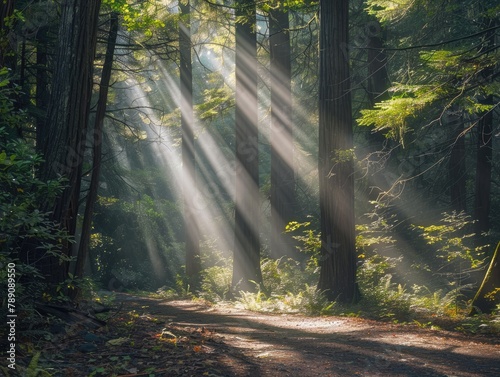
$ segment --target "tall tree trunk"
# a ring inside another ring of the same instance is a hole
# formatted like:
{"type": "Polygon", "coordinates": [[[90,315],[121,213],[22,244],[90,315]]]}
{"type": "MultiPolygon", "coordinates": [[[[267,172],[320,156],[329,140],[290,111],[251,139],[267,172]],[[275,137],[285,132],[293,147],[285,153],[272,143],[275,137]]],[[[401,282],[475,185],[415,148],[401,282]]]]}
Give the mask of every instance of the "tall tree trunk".
{"type": "Polygon", "coordinates": [[[260,267],[260,248],[259,231],[260,209],[259,180],[258,123],[257,85],[258,79],[256,55],[257,51],[255,26],[256,20],[256,5],[254,0],[239,0],[236,5],[236,51],[235,63],[236,89],[235,97],[236,103],[235,118],[236,150],[235,209],[235,243],[232,285],[236,289],[246,291],[252,291],[256,289],[252,281],[262,285],[262,277],[260,267]]]}
{"type": "MultiPolygon", "coordinates": [[[[493,111],[491,110],[482,114],[477,126],[477,153],[476,168],[475,191],[474,216],[476,220],[475,227],[476,238],[478,243],[480,243],[481,234],[489,231],[490,227],[489,218],[491,202],[490,194],[491,190],[491,182],[493,147],[493,111]]],[[[481,47],[480,51],[493,51],[496,42],[494,30],[490,30],[487,35],[484,43],[481,47]]],[[[494,71],[494,67],[489,67],[483,71],[483,79],[490,82],[494,71]]],[[[490,93],[481,101],[483,104],[493,106],[495,102],[493,97],[490,93]]],[[[491,28],[499,22],[495,19],[488,18],[484,20],[484,26],[491,28]]]]}
{"type": "MultiPolygon", "coordinates": [[[[388,98],[387,92],[390,82],[387,70],[387,58],[384,49],[384,33],[382,27],[378,21],[374,20],[367,25],[371,26],[365,31],[369,35],[367,54],[367,65],[368,71],[367,94],[371,107],[380,102],[388,98]]],[[[387,139],[381,131],[376,131],[372,129],[368,136],[367,160],[369,183],[369,190],[367,196],[369,200],[376,201],[381,193],[389,189],[390,185],[387,181],[383,164],[388,163],[381,155],[384,145],[387,139]]]]}
{"type": "MultiPolygon", "coordinates": [[[[95,52],[98,16],[101,0],[67,0],[63,4],[61,23],[57,45],[57,53],[47,120],[47,131],[41,141],[41,147],[45,161],[41,170],[41,179],[47,181],[60,176],[66,180],[63,192],[56,198],[55,203],[47,203],[47,209],[52,212],[51,218],[72,236],[75,234],[79,200],[83,158],[92,89],[92,71],[95,52]]],[[[67,275],[68,263],[60,263],[59,257],[47,256],[39,267],[43,275],[47,276],[47,282],[56,284],[64,281],[67,275]]],[[[71,243],[66,242],[62,247],[63,256],[71,257],[71,243]]]]}
{"type": "Polygon", "coordinates": [[[288,12],[278,8],[269,11],[270,35],[271,109],[271,189],[270,196],[272,228],[271,233],[271,255],[277,258],[283,256],[295,257],[295,249],[291,236],[284,233],[286,224],[293,220],[295,201],[294,149],[292,114],[291,74],[291,57],[289,27],[289,17],[288,12]]]}
{"type": "MultiPolygon", "coordinates": [[[[490,203],[492,161],[493,119],[493,112],[491,111],[482,116],[478,123],[477,132],[477,154],[476,167],[475,190],[474,215],[476,220],[475,227],[476,236],[480,237],[481,234],[488,231],[490,227],[489,221],[490,203]]],[[[485,103],[492,104],[492,97],[489,98],[485,103]]]]}
{"type": "MultiPolygon", "coordinates": [[[[110,25],[105,60],[103,66],[101,80],[99,90],[99,94],[93,132],[93,159],[91,179],[86,201],[79,246],[75,268],[74,277],[79,278],[84,277],[84,268],[88,257],[92,226],[92,219],[94,210],[94,206],[97,199],[100,177],[102,155],[103,125],[106,111],[106,107],[111,76],[112,70],[113,60],[118,31],[118,13],[112,12],[110,18],[110,25]]],[[[71,293],[74,299],[78,293],[76,290],[71,293]]]]}
{"type": "MultiPolygon", "coordinates": [[[[390,84],[390,82],[387,70],[387,57],[384,48],[383,30],[378,21],[375,20],[370,23],[371,27],[365,31],[369,37],[367,53],[368,67],[368,84],[367,88],[369,100],[372,107],[378,102],[387,99],[387,90],[390,84]]],[[[377,135],[384,136],[379,133],[374,133],[377,135]]]]}
{"type": "Polygon", "coordinates": [[[341,47],[348,44],[348,0],[320,0],[320,68],[319,79],[320,83],[319,96],[319,170],[321,250],[319,290],[325,291],[329,299],[349,303],[357,300],[358,292],[356,281],[356,258],[355,239],[353,139],[350,86],[349,77],[349,62],[342,52],[341,47]]]}
{"type": "Polygon", "coordinates": [[[182,157],[184,174],[183,184],[184,220],[185,247],[186,255],[186,273],[191,289],[196,290],[199,286],[201,267],[199,239],[199,228],[195,205],[193,201],[196,184],[195,172],[196,170],[194,130],[192,67],[191,40],[190,23],[190,1],[185,4],[180,1],[181,19],[179,26],[180,61],[181,105],[180,103],[181,114],[182,144],[182,157]]]}
{"type": "Polygon", "coordinates": [[[466,181],[465,150],[464,127],[463,120],[457,109],[454,109],[458,111],[448,113],[447,119],[450,129],[450,140],[452,143],[452,148],[448,167],[450,184],[450,200],[452,209],[458,212],[465,211],[466,209],[466,181]]]}
{"type": "Polygon", "coordinates": [[[41,141],[45,138],[44,133],[46,130],[46,121],[49,98],[49,82],[48,52],[47,29],[42,27],[38,34],[36,49],[36,63],[37,67],[36,74],[36,105],[37,109],[36,124],[36,140],[37,147],[40,147],[41,141]]]}

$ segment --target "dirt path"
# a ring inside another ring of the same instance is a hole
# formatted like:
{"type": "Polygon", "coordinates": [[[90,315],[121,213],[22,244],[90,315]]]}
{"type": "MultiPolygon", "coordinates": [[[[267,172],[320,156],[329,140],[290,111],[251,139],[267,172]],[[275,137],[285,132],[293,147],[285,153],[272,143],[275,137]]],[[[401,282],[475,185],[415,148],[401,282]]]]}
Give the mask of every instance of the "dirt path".
{"type": "Polygon", "coordinates": [[[333,317],[311,318],[294,315],[272,315],[255,313],[228,306],[210,307],[188,301],[163,302],[120,295],[121,299],[140,308],[144,313],[161,319],[173,334],[177,330],[192,331],[199,329],[211,334],[212,342],[207,342],[203,347],[204,352],[214,354],[214,360],[221,364],[225,376],[294,376],[444,376],[470,377],[475,376],[500,376],[500,340],[478,336],[466,336],[460,333],[423,329],[416,326],[403,326],[353,318],[333,317]]]}
{"type": "Polygon", "coordinates": [[[412,376],[457,377],[500,376],[500,339],[483,336],[468,336],[455,332],[430,330],[408,325],[396,325],[355,318],[333,317],[312,318],[295,315],[273,315],[256,313],[228,306],[210,306],[190,301],[167,301],[142,298],[120,293],[116,300],[120,310],[110,319],[108,326],[95,330],[73,328],[72,335],[52,340],[44,349],[39,364],[54,377],[131,377],[135,376],[158,377],[188,377],[192,376],[227,377],[289,377],[412,376]]]}

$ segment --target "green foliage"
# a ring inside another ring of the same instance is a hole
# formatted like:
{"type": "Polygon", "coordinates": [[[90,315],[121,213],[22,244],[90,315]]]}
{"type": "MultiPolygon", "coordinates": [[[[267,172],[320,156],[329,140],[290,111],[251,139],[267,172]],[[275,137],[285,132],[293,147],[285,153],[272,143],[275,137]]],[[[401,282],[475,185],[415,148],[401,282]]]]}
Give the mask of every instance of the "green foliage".
{"type": "Polygon", "coordinates": [[[300,251],[308,256],[306,264],[306,270],[310,273],[319,273],[319,262],[318,264],[321,248],[321,241],[319,232],[311,228],[311,222],[305,222],[301,223],[294,221],[286,224],[285,231],[293,234],[293,238],[300,244],[300,251]]]}
{"type": "MultiPolygon", "coordinates": [[[[261,261],[261,268],[264,284],[267,291],[281,295],[290,292],[300,292],[306,284],[314,284],[317,277],[313,270],[306,268],[302,268],[301,263],[290,258],[283,257],[277,260],[266,258],[261,261]]],[[[306,267],[309,263],[314,264],[318,262],[313,262],[309,261],[306,265],[306,267]]]]}
{"type": "Polygon", "coordinates": [[[351,149],[344,150],[336,149],[334,152],[333,163],[335,164],[339,163],[344,163],[353,161],[355,158],[355,149],[353,148],[351,149]]]}
{"type": "Polygon", "coordinates": [[[376,254],[364,259],[364,260],[358,271],[357,277],[362,299],[359,304],[368,315],[379,318],[400,320],[408,318],[411,312],[410,307],[411,305],[410,296],[401,284],[397,284],[393,282],[393,274],[399,260],[394,258],[386,257],[376,254]]]}
{"type": "Polygon", "coordinates": [[[1,67],[0,70],[0,127],[12,128],[17,127],[22,120],[22,113],[14,108],[14,104],[12,100],[12,96],[16,95],[19,91],[21,89],[17,86],[12,87],[8,69],[5,67],[1,67]]]}
{"type": "Polygon", "coordinates": [[[412,304],[416,311],[432,313],[432,315],[441,315],[456,316],[466,308],[462,291],[464,287],[459,287],[446,291],[442,289],[431,291],[426,287],[414,285],[412,288],[413,289],[412,300],[412,304]]]}
{"type": "MultiPolygon", "coordinates": [[[[53,200],[62,190],[63,182],[58,180],[44,182],[37,178],[38,168],[42,161],[41,157],[36,154],[33,145],[25,140],[14,137],[13,129],[22,126],[25,121],[24,114],[15,111],[8,117],[4,117],[4,112],[13,110],[13,98],[16,92],[16,88],[11,88],[5,83],[9,80],[5,77],[2,81],[3,87],[0,91],[0,119],[6,120],[6,124],[0,127],[0,263],[15,263],[17,283],[16,288],[16,303],[18,308],[23,310],[30,319],[33,313],[32,302],[47,297],[47,288],[39,272],[33,263],[40,263],[45,257],[52,256],[68,262],[69,258],[61,253],[62,245],[73,240],[61,228],[49,219],[51,214],[40,209],[45,205],[50,206],[53,200]]],[[[0,274],[0,279],[6,282],[6,271],[2,270],[0,274]]],[[[6,310],[5,302],[2,302],[2,311],[6,310]]],[[[65,296],[61,291],[61,298],[65,296]]]]}
{"type": "Polygon", "coordinates": [[[38,366],[39,363],[39,359],[41,355],[41,352],[36,352],[33,356],[28,366],[21,376],[26,377],[50,377],[53,375],[47,371],[48,370],[43,369],[38,366]]]}
{"type": "Polygon", "coordinates": [[[127,0],[102,0],[103,6],[107,6],[112,10],[122,15],[123,19],[123,25],[130,31],[142,31],[146,37],[151,37],[156,28],[157,29],[165,27],[165,23],[161,18],[162,11],[157,2],[151,1],[146,1],[134,2],[127,0]]]}
{"type": "Polygon", "coordinates": [[[303,288],[294,293],[290,292],[280,295],[275,294],[268,296],[261,291],[255,293],[251,292],[241,292],[237,302],[242,305],[245,309],[260,312],[296,313],[308,315],[325,315],[332,314],[336,303],[328,301],[325,295],[314,286],[305,285],[303,288]]]}
{"type": "Polygon", "coordinates": [[[232,93],[227,85],[224,84],[221,86],[204,90],[203,95],[203,102],[195,106],[196,113],[197,113],[200,120],[211,120],[221,115],[221,113],[225,111],[230,108],[234,107],[234,97],[232,93]]]}
{"type": "Polygon", "coordinates": [[[273,0],[269,1],[266,1],[258,4],[264,12],[268,12],[273,9],[279,9],[285,11],[303,11],[308,8],[313,8],[319,5],[319,1],[309,0],[273,0]]]}
{"type": "Polygon", "coordinates": [[[389,26],[397,26],[403,36],[386,42],[395,43],[397,48],[407,45],[410,49],[399,73],[393,81],[398,83],[389,88],[391,98],[376,104],[375,108],[362,110],[358,121],[360,125],[373,127],[378,130],[387,130],[387,136],[403,141],[405,134],[411,130],[412,119],[421,127],[426,120],[427,111],[435,119],[440,120],[445,110],[454,105],[464,110],[471,115],[483,114],[493,109],[495,105],[482,103],[486,97],[498,93],[499,83],[495,80],[500,51],[496,48],[489,45],[489,35],[479,33],[475,39],[468,36],[488,28],[487,16],[498,7],[491,5],[472,6],[462,18],[457,16],[468,3],[443,4],[421,0],[405,0],[396,2],[385,0],[369,0],[367,4],[367,11],[389,26]],[[441,49],[432,49],[428,46],[416,47],[418,36],[414,33],[420,24],[426,36],[436,36],[436,41],[455,40],[456,43],[443,43],[441,49]],[[439,28],[439,21],[450,25],[450,28],[439,28]],[[433,22],[424,23],[426,19],[433,19],[433,22]],[[452,26],[459,21],[458,27],[452,26]]]}
{"type": "Polygon", "coordinates": [[[383,216],[372,215],[376,218],[372,222],[356,225],[356,246],[358,253],[358,258],[362,260],[373,254],[372,249],[382,245],[390,245],[396,242],[391,233],[391,225],[385,220],[383,216]]]}
{"type": "MultiPolygon", "coordinates": [[[[49,220],[49,213],[41,212],[40,208],[45,203],[49,204],[62,191],[62,182],[58,180],[43,182],[36,178],[37,170],[42,161],[41,157],[35,153],[34,147],[24,140],[12,137],[14,128],[22,126],[24,119],[24,114],[14,111],[12,98],[17,91],[8,86],[9,80],[6,76],[0,81],[0,117],[7,124],[0,126],[0,246],[2,251],[15,257],[20,251],[23,243],[28,243],[35,240],[42,243],[42,248],[50,254],[56,255],[61,244],[69,238],[49,220]]],[[[2,68],[0,75],[6,75],[6,71],[2,68]]]]}
{"type": "Polygon", "coordinates": [[[398,1],[386,0],[367,0],[367,10],[369,14],[374,15],[382,22],[397,21],[406,15],[409,10],[414,6],[416,0],[402,0],[398,1]]]}
{"type": "Polygon", "coordinates": [[[469,266],[475,268],[481,264],[481,248],[472,249],[467,246],[471,235],[466,232],[471,223],[469,218],[463,214],[445,213],[440,223],[426,226],[411,226],[436,252],[428,256],[433,261],[442,261],[442,264],[429,262],[428,273],[432,275],[437,274],[442,277],[445,272],[449,273],[450,281],[446,287],[437,289],[414,284],[411,290],[405,289],[406,275],[400,269],[403,258],[410,258],[403,253],[398,259],[385,256],[379,253],[386,247],[398,248],[393,227],[382,215],[373,214],[369,216],[373,221],[358,225],[356,243],[359,258],[362,262],[358,269],[357,280],[361,291],[362,301],[352,308],[342,308],[323,301],[320,293],[313,287],[318,277],[317,272],[320,241],[318,234],[311,227],[311,222],[292,222],[287,225],[287,231],[292,233],[300,245],[300,250],[309,256],[303,264],[287,259],[272,260],[263,258],[261,268],[265,287],[268,291],[253,293],[242,292],[239,301],[247,309],[272,312],[297,312],[309,314],[317,314],[327,312],[344,314],[357,310],[358,315],[400,321],[405,321],[419,314],[432,313],[436,315],[455,316],[466,308],[466,304],[463,290],[470,287],[463,285],[455,285],[454,269],[448,264],[456,260],[466,260],[469,266]]]}
{"type": "Polygon", "coordinates": [[[319,270],[318,258],[321,242],[317,233],[311,227],[311,222],[290,222],[286,227],[286,231],[292,233],[294,238],[301,244],[300,251],[307,255],[306,261],[301,262],[285,257],[275,260],[266,258],[261,261],[261,268],[265,293],[260,290],[256,293],[248,292],[241,292],[238,301],[246,308],[250,310],[272,312],[300,313],[310,315],[323,315],[332,313],[335,303],[328,300],[324,294],[316,288],[319,270]]]}
{"type": "Polygon", "coordinates": [[[377,130],[387,130],[387,136],[400,141],[404,140],[405,133],[408,132],[408,118],[414,118],[427,106],[431,104],[439,98],[440,92],[439,88],[427,85],[405,85],[401,84],[392,87],[388,90],[393,94],[391,99],[376,104],[373,109],[366,109],[361,111],[361,116],[358,120],[358,124],[362,126],[372,126],[377,130]]]}
{"type": "Polygon", "coordinates": [[[472,242],[466,242],[474,236],[474,233],[467,233],[467,228],[470,228],[472,221],[469,216],[462,212],[458,213],[454,212],[450,213],[445,212],[439,224],[426,226],[415,226],[415,228],[428,244],[434,246],[438,257],[444,259],[449,262],[459,259],[465,260],[469,262],[471,268],[476,268],[483,264],[484,260],[484,255],[483,250],[485,246],[479,247],[471,247],[472,242]]]}
{"type": "Polygon", "coordinates": [[[465,317],[459,324],[455,329],[459,331],[471,334],[489,334],[500,335],[500,305],[497,305],[496,309],[491,315],[487,315],[481,314],[470,317],[465,317]]]}
{"type": "Polygon", "coordinates": [[[200,297],[212,302],[216,302],[228,299],[231,290],[232,270],[229,266],[219,266],[206,267],[202,272],[200,297]]]}

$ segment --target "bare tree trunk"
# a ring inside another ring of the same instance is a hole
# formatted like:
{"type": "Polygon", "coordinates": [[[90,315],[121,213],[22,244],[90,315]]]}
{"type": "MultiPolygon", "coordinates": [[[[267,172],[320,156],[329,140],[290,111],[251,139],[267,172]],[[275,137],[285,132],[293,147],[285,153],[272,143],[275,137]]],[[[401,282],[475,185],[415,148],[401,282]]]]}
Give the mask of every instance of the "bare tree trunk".
{"type": "Polygon", "coordinates": [[[191,289],[196,290],[199,286],[201,267],[199,239],[199,228],[195,205],[193,199],[196,186],[195,170],[196,170],[194,127],[193,104],[193,97],[191,40],[190,23],[190,1],[185,4],[180,1],[181,19],[179,26],[180,62],[181,102],[182,156],[184,174],[183,187],[184,215],[184,225],[186,260],[186,273],[191,289]]]}
{"type": "Polygon", "coordinates": [[[349,71],[349,62],[342,52],[342,46],[348,45],[348,0],[321,0],[320,5],[320,62],[319,123],[319,169],[321,249],[319,290],[325,291],[328,299],[348,303],[357,301],[358,291],[356,281],[356,266],[354,198],[353,136],[349,71]]]}
{"type": "Polygon", "coordinates": [[[296,251],[291,236],[284,233],[286,225],[293,220],[295,201],[295,189],[294,158],[295,152],[293,136],[291,78],[291,59],[288,11],[278,9],[269,11],[270,35],[271,109],[271,189],[270,196],[272,228],[271,233],[271,255],[277,258],[283,256],[295,257],[296,251]]]}
{"type": "Polygon", "coordinates": [[[232,285],[239,290],[248,291],[253,291],[257,288],[251,281],[262,285],[262,279],[260,267],[260,246],[259,231],[260,209],[259,178],[258,120],[257,85],[258,77],[256,55],[257,51],[255,26],[256,20],[256,5],[254,0],[239,0],[236,5],[236,17],[240,19],[236,24],[236,59],[235,63],[236,85],[235,97],[236,101],[235,124],[236,144],[235,221],[235,243],[232,285]]]}
{"type": "MultiPolygon", "coordinates": [[[[92,219],[94,210],[94,206],[97,199],[100,177],[102,157],[102,133],[111,76],[112,70],[113,60],[117,37],[118,29],[118,13],[112,12],[110,18],[110,26],[106,52],[99,90],[99,95],[95,119],[93,137],[93,161],[91,178],[89,190],[87,195],[79,246],[74,274],[77,279],[83,277],[85,264],[89,253],[90,238],[92,229],[92,219]]],[[[74,291],[72,295],[74,299],[79,292],[74,291]]]]}
{"type": "MultiPolygon", "coordinates": [[[[475,232],[478,237],[483,233],[488,231],[490,227],[489,218],[491,203],[490,193],[491,191],[491,183],[493,136],[493,112],[491,111],[481,117],[478,123],[477,134],[477,155],[476,168],[475,191],[474,216],[477,222],[475,224],[475,232]]],[[[490,98],[487,103],[492,104],[492,98],[490,98]]]]}

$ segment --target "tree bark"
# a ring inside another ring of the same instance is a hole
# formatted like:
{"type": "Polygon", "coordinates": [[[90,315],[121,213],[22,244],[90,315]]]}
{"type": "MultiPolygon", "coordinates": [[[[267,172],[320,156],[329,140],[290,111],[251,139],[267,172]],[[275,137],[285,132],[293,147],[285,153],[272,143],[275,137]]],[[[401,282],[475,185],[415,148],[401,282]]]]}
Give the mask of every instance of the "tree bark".
{"type": "Polygon", "coordinates": [[[238,290],[253,291],[257,288],[252,282],[262,285],[262,277],[260,267],[260,245],[259,232],[260,210],[259,178],[258,123],[257,84],[258,79],[256,55],[257,51],[255,25],[256,21],[256,5],[254,0],[239,0],[236,5],[236,50],[235,65],[236,87],[235,98],[236,102],[235,119],[236,174],[235,185],[235,248],[234,252],[232,286],[238,290]]]}
{"type": "Polygon", "coordinates": [[[182,144],[183,178],[184,225],[186,260],[186,273],[190,289],[195,290],[199,288],[199,284],[201,269],[201,265],[199,239],[199,226],[196,211],[195,203],[193,202],[194,194],[197,188],[195,174],[196,168],[194,131],[192,65],[190,21],[190,1],[185,4],[180,1],[181,19],[179,26],[180,61],[181,105],[180,103],[181,114],[182,144]]]}
{"type": "Polygon", "coordinates": [[[354,198],[353,134],[349,74],[349,62],[342,51],[342,46],[348,45],[348,0],[321,0],[320,5],[320,57],[319,126],[319,172],[321,248],[319,290],[324,291],[329,299],[349,303],[357,300],[358,292],[356,281],[356,266],[354,198]]]}
{"type": "Polygon", "coordinates": [[[284,256],[295,257],[296,251],[291,236],[284,233],[286,225],[293,219],[295,204],[295,189],[294,158],[295,152],[293,136],[291,78],[291,58],[288,11],[277,9],[269,11],[270,35],[270,50],[271,124],[271,185],[270,196],[272,228],[271,233],[271,255],[276,258],[284,256]]]}
{"type": "MultiPolygon", "coordinates": [[[[110,18],[110,24],[108,41],[99,90],[99,95],[94,125],[93,140],[93,160],[91,178],[88,194],[87,195],[79,246],[75,268],[74,276],[81,279],[84,275],[84,268],[88,257],[90,241],[92,229],[92,220],[95,203],[97,199],[100,177],[102,157],[102,133],[112,69],[114,54],[118,31],[118,13],[112,12],[110,18]]],[[[74,299],[79,291],[73,291],[72,295],[74,299]]]]}
{"type": "MultiPolygon", "coordinates": [[[[47,119],[47,131],[41,141],[41,147],[45,161],[41,168],[41,180],[47,181],[60,177],[65,178],[65,188],[53,203],[46,203],[47,210],[52,212],[51,219],[58,224],[72,236],[75,234],[79,200],[83,158],[92,90],[92,73],[96,42],[98,16],[101,0],[67,0],[63,4],[61,23],[57,45],[57,53],[47,119]]],[[[58,257],[48,255],[39,267],[47,282],[56,284],[66,280],[69,265],[58,257]]],[[[62,247],[62,253],[66,258],[71,256],[71,243],[65,242],[62,247]]]]}

